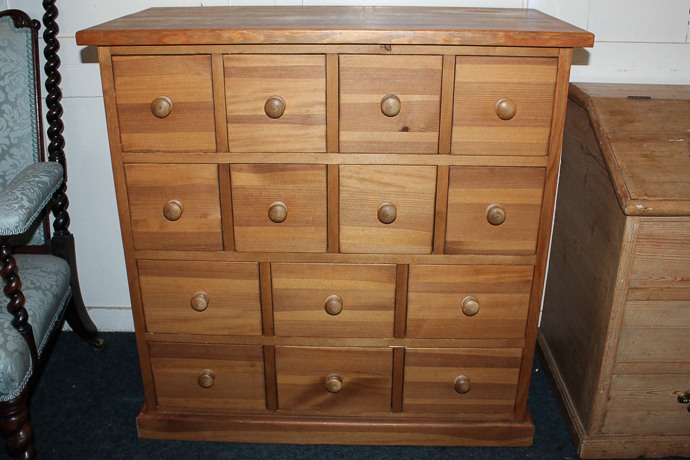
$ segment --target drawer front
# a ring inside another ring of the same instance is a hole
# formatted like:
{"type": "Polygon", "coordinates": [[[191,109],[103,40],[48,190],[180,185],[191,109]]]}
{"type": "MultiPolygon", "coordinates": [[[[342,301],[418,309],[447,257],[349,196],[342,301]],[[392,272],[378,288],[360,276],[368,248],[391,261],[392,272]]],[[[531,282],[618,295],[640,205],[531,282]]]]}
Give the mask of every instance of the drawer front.
{"type": "Polygon", "coordinates": [[[431,253],[433,234],[437,168],[433,166],[392,166],[349,165],[340,167],[340,251],[344,253],[405,253],[426,254],[431,253]]]}
{"type": "Polygon", "coordinates": [[[392,337],[394,326],[396,279],[396,265],[305,264],[272,264],[271,269],[274,327],[275,334],[279,336],[352,337],[392,337]]]}
{"type": "Polygon", "coordinates": [[[125,170],[134,248],[138,250],[223,250],[218,178],[218,170],[216,165],[161,165],[127,164],[125,170]]]}
{"type": "Polygon", "coordinates": [[[639,225],[629,283],[629,287],[616,358],[617,362],[642,363],[684,363],[688,361],[687,352],[690,347],[690,256],[690,220],[686,217],[680,218],[663,217],[659,218],[642,218],[639,225]]]}
{"type": "Polygon", "coordinates": [[[406,336],[413,338],[524,338],[525,332],[533,273],[533,266],[479,266],[411,265],[409,269],[408,294],[407,327],[406,336]]]}
{"type": "Polygon", "coordinates": [[[451,153],[473,155],[548,155],[555,89],[557,77],[558,59],[553,58],[457,56],[456,63],[454,106],[451,153]]]}
{"type": "Polygon", "coordinates": [[[451,166],[449,180],[446,240],[445,252],[449,254],[504,254],[527,255],[535,254],[539,227],[546,168],[508,167],[477,167],[451,166]]]}
{"type": "Polygon", "coordinates": [[[326,152],[326,76],[324,55],[225,55],[224,62],[227,123],[229,148],[231,152],[326,152]],[[265,109],[267,103],[274,108],[265,109]]]}
{"type": "Polygon", "coordinates": [[[322,165],[238,165],[230,165],[231,175],[235,247],[237,251],[260,252],[325,252],[327,248],[327,190],[326,167],[322,165]]]}
{"type": "Polygon", "coordinates": [[[362,413],[391,412],[392,372],[392,349],[356,348],[275,347],[275,354],[278,398],[278,409],[289,411],[309,411],[343,413],[362,413]]]}
{"type": "MultiPolygon", "coordinates": [[[[679,403],[678,396],[684,392],[690,393],[690,373],[680,373],[668,374],[662,373],[647,374],[617,375],[612,376],[606,415],[602,433],[606,434],[649,435],[682,434],[690,434],[690,416],[687,403],[683,404],[679,403]]],[[[668,365],[668,370],[683,368],[687,372],[689,365],[685,363],[681,366],[668,365]]]]}
{"type": "Polygon", "coordinates": [[[216,141],[211,64],[210,55],[185,56],[113,56],[112,61],[117,109],[119,122],[122,152],[216,152],[216,141]]]}
{"type": "Polygon", "coordinates": [[[145,316],[146,330],[150,333],[168,333],[230,335],[262,335],[262,327],[258,263],[238,263],[201,261],[165,261],[139,260],[138,267],[141,295],[145,316]]]}
{"type": "Polygon", "coordinates": [[[433,154],[438,152],[442,56],[374,55],[341,55],[339,59],[340,87],[340,151],[347,153],[426,153],[433,154]],[[384,114],[383,107],[394,111],[384,114]]]}
{"type": "Polygon", "coordinates": [[[405,352],[405,361],[403,395],[403,413],[450,413],[505,414],[507,418],[513,416],[523,349],[425,349],[407,348],[405,352]]]}
{"type": "Polygon", "coordinates": [[[253,411],[266,409],[263,351],[262,346],[245,346],[149,342],[150,365],[152,370],[157,403],[161,407],[223,411],[253,411]]]}

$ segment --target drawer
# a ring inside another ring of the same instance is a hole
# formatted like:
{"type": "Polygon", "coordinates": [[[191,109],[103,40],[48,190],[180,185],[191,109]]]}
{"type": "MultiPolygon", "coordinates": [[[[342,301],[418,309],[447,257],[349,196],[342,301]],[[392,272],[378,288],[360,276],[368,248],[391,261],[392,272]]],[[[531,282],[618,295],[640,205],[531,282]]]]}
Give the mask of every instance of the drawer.
{"type": "Polygon", "coordinates": [[[326,152],[326,76],[324,55],[224,55],[224,65],[228,139],[230,152],[326,152]]]}
{"type": "Polygon", "coordinates": [[[352,337],[393,337],[395,309],[396,265],[307,264],[273,264],[271,267],[274,328],[275,334],[279,336],[352,337]]]}
{"type": "Polygon", "coordinates": [[[558,63],[558,58],[501,57],[476,56],[457,56],[456,63],[454,104],[451,153],[473,155],[548,155],[558,63]]]}
{"type": "Polygon", "coordinates": [[[138,250],[200,250],[217,251],[223,248],[218,178],[218,170],[216,165],[168,165],[129,164],[124,166],[129,205],[134,248],[138,250]]]}
{"type": "Polygon", "coordinates": [[[349,413],[362,413],[391,412],[392,374],[392,349],[360,348],[275,347],[275,354],[278,400],[278,409],[289,411],[307,411],[349,413]]]}
{"type": "Polygon", "coordinates": [[[509,167],[478,167],[450,166],[446,239],[445,252],[449,254],[504,254],[527,255],[535,254],[539,229],[545,174],[545,168],[509,167]]]}
{"type": "Polygon", "coordinates": [[[496,414],[503,414],[507,417],[513,417],[523,350],[519,348],[455,349],[428,349],[406,348],[405,359],[403,394],[403,413],[442,413],[455,414],[459,413],[496,414]]]}
{"type": "Polygon", "coordinates": [[[404,253],[427,254],[431,253],[433,235],[437,168],[433,166],[395,166],[348,165],[340,167],[340,251],[344,253],[404,253]]]}
{"type": "Polygon", "coordinates": [[[442,56],[380,55],[341,55],[339,59],[340,99],[340,136],[339,143],[341,153],[423,153],[434,154],[438,152],[442,63],[442,56]]]}
{"type": "Polygon", "coordinates": [[[113,56],[112,61],[117,111],[123,152],[216,152],[216,140],[211,63],[209,55],[170,56],[113,56]]]}
{"type": "Polygon", "coordinates": [[[327,182],[326,165],[284,165],[238,164],[230,166],[231,175],[235,247],[237,251],[260,252],[325,252],[327,248],[327,182]]]}
{"type": "Polygon", "coordinates": [[[410,265],[409,270],[406,337],[413,338],[524,338],[528,313],[533,272],[533,266],[410,265]]]}
{"type": "Polygon", "coordinates": [[[262,346],[217,345],[177,343],[149,342],[148,346],[157,404],[161,407],[179,408],[193,410],[197,409],[219,411],[253,411],[266,409],[266,401],[263,356],[262,346]]]}
{"type": "Polygon", "coordinates": [[[683,365],[664,364],[656,365],[652,374],[625,374],[612,376],[606,415],[602,431],[605,434],[645,435],[690,434],[690,416],[687,403],[679,404],[678,397],[682,392],[690,393],[690,367],[686,361],[683,365]]]}
{"type": "Polygon", "coordinates": [[[258,263],[240,263],[201,261],[163,261],[141,260],[137,263],[147,333],[211,334],[216,335],[262,335],[262,326],[258,263]]]}

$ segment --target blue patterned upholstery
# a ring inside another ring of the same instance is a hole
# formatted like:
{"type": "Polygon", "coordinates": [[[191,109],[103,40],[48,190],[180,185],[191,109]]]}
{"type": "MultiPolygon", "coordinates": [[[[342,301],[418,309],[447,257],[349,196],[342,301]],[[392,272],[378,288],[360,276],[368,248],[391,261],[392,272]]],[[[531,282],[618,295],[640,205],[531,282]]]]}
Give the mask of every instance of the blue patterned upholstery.
{"type": "Polygon", "coordinates": [[[0,235],[17,235],[26,232],[33,222],[50,200],[55,192],[62,182],[63,178],[63,169],[60,164],[53,162],[32,163],[18,174],[0,193],[0,235]]]}
{"type": "MultiPolygon", "coordinates": [[[[31,33],[28,28],[15,28],[11,17],[1,17],[0,22],[0,191],[4,189],[18,174],[28,166],[39,161],[38,127],[36,107],[35,79],[32,56],[31,33]]],[[[32,228],[32,233],[21,240],[30,244],[44,244],[42,224],[32,228]]]]}
{"type": "MultiPolygon", "coordinates": [[[[65,260],[51,255],[18,254],[14,256],[18,267],[17,272],[22,280],[22,291],[26,299],[25,307],[29,315],[29,322],[32,326],[35,340],[40,355],[48,338],[71,294],[70,283],[70,268],[65,260]]],[[[5,307],[0,310],[0,402],[12,399],[20,394],[32,372],[30,352],[26,341],[11,324],[13,317],[7,311],[5,307]]]]}

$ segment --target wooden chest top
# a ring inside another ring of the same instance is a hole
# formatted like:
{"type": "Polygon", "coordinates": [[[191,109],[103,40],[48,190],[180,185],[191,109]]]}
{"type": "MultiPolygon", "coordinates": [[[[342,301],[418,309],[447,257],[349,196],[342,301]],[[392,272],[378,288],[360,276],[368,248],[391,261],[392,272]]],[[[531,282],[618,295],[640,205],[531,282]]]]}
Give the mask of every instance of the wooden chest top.
{"type": "Polygon", "coordinates": [[[598,140],[622,210],[627,215],[668,216],[681,216],[690,215],[690,86],[666,85],[579,84],[571,84],[570,96],[587,110],[598,140]]]}
{"type": "Polygon", "coordinates": [[[81,45],[114,46],[122,45],[257,44],[299,43],[310,44],[347,44],[366,43],[505,46],[588,47],[593,45],[594,36],[590,33],[537,11],[521,9],[382,7],[363,7],[341,6],[291,7],[208,7],[186,8],[153,8],[77,32],[77,42],[81,45]]]}

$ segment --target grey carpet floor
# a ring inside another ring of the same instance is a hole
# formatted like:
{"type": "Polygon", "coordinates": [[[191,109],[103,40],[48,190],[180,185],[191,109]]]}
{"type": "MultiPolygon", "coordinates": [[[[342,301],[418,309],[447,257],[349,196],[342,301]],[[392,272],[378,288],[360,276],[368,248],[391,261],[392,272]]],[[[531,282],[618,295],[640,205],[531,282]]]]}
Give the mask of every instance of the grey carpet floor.
{"type": "Polygon", "coordinates": [[[102,352],[95,352],[71,332],[63,332],[58,339],[40,383],[32,396],[30,410],[35,433],[35,444],[39,459],[97,460],[102,459],[154,460],[158,459],[173,460],[272,459],[409,460],[486,459],[506,460],[525,459],[574,460],[579,458],[571,441],[551,390],[538,361],[535,361],[529,399],[530,408],[536,428],[533,446],[522,448],[408,447],[257,444],[151,440],[137,438],[135,419],[144,401],[134,333],[103,333],[108,347],[102,352]]]}

